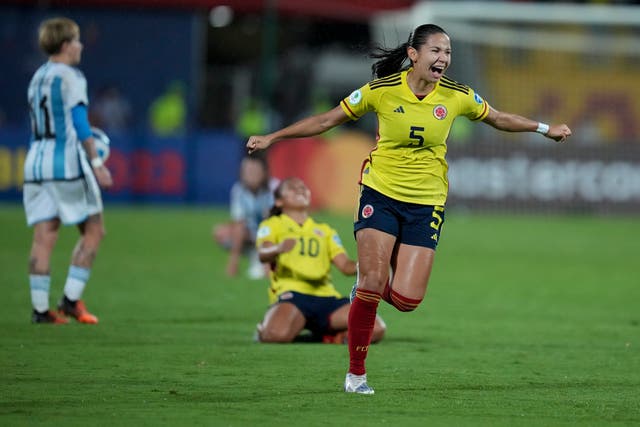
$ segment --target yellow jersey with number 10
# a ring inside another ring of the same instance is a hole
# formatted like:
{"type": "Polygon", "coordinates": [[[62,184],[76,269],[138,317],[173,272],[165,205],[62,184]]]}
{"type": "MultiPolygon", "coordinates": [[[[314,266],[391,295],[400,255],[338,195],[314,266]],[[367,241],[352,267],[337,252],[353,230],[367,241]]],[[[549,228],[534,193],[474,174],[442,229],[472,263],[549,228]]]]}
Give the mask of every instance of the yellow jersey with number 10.
{"type": "Polygon", "coordinates": [[[483,120],[489,112],[489,105],[468,86],[456,82],[444,76],[438,81],[433,91],[421,100],[412,92],[407,82],[408,69],[368,83],[350,94],[340,104],[345,113],[354,121],[368,112],[376,112],[378,119],[378,133],[377,146],[363,163],[361,175],[361,183],[387,196],[400,201],[425,205],[445,205],[448,188],[446,153],[446,140],[454,120],[458,116],[465,116],[471,120],[483,120]]]}
{"type": "Polygon", "coordinates": [[[285,214],[272,216],[261,222],[257,234],[256,245],[259,249],[266,241],[276,245],[289,238],[296,240],[296,244],[291,251],[278,255],[271,272],[271,284],[269,292],[270,303],[276,302],[278,295],[288,291],[293,291],[308,295],[323,297],[341,297],[340,293],[333,286],[330,275],[332,260],[340,254],[346,252],[336,231],[327,224],[316,222],[310,217],[301,225],[285,214]]]}

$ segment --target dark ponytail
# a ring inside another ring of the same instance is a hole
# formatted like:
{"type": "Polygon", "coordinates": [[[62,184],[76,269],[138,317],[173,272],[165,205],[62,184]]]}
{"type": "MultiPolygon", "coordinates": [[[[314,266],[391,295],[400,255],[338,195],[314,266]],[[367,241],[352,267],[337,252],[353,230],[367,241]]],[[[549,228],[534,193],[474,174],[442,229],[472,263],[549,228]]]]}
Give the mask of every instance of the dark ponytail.
{"type": "MultiPolygon", "coordinates": [[[[282,194],[283,184],[289,180],[290,179],[286,179],[282,181],[281,181],[275,189],[273,193],[274,197],[274,201],[275,201],[280,199],[282,198],[282,194]]],[[[274,204],[270,209],[269,213],[269,217],[281,215],[282,213],[282,209],[279,205],[278,207],[275,203],[274,204]]]]}
{"type": "Polygon", "coordinates": [[[381,78],[393,74],[402,70],[405,62],[408,58],[407,49],[410,43],[406,42],[395,48],[388,49],[378,46],[370,55],[371,58],[378,59],[372,66],[372,74],[374,78],[381,78]]]}
{"type": "Polygon", "coordinates": [[[407,50],[409,46],[417,50],[426,42],[429,36],[442,33],[448,35],[445,30],[438,26],[433,24],[425,24],[416,28],[409,37],[408,41],[392,49],[388,49],[377,46],[370,55],[370,57],[377,60],[372,66],[372,74],[374,78],[380,78],[385,77],[403,70],[406,68],[404,64],[408,58],[407,50]]]}
{"type": "Polygon", "coordinates": [[[274,204],[270,209],[268,217],[277,216],[281,215],[282,213],[282,208],[274,204]]]}

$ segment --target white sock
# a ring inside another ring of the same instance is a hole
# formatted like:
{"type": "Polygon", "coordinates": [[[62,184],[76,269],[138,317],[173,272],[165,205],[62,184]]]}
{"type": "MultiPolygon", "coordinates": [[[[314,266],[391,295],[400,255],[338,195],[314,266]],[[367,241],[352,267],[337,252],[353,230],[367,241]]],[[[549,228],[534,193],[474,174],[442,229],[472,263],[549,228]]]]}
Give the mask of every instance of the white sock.
{"type": "Polygon", "coordinates": [[[71,265],[69,270],[64,289],[64,294],[70,301],[76,301],[80,299],[90,275],[90,269],[71,265]]]}
{"type": "Polygon", "coordinates": [[[43,313],[49,310],[49,303],[50,277],[49,275],[29,275],[32,306],[38,312],[43,313]]]}

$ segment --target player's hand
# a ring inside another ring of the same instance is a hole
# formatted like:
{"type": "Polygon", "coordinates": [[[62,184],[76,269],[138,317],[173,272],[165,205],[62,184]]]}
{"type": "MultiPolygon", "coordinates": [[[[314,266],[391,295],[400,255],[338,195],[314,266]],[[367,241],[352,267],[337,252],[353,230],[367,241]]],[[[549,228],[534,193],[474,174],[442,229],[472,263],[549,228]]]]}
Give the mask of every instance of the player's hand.
{"type": "Polygon", "coordinates": [[[246,144],[247,149],[249,154],[251,154],[256,151],[260,150],[264,150],[268,148],[273,142],[265,136],[250,136],[246,144]]]}
{"type": "Polygon", "coordinates": [[[97,180],[99,184],[102,188],[108,188],[112,186],[113,182],[112,177],[110,171],[106,168],[107,167],[103,165],[93,169],[97,180]]]}
{"type": "Polygon", "coordinates": [[[549,130],[545,136],[554,140],[561,143],[566,141],[567,138],[572,135],[571,129],[565,124],[558,125],[554,125],[550,126],[549,130]]]}
{"type": "Polygon", "coordinates": [[[287,238],[279,244],[279,253],[285,253],[291,251],[295,246],[297,242],[297,240],[293,238],[287,238]]]}

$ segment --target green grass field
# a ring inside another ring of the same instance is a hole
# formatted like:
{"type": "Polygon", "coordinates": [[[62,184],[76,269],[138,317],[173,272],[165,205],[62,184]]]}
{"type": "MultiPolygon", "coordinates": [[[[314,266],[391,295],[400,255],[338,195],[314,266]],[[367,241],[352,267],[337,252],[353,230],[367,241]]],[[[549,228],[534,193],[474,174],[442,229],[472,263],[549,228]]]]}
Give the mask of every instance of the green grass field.
{"type": "MultiPolygon", "coordinates": [[[[208,234],[213,223],[227,218],[224,210],[147,207],[136,209],[107,207],[108,232],[83,299],[100,318],[100,325],[30,325],[30,302],[26,270],[31,235],[18,205],[0,205],[0,266],[2,273],[3,309],[0,315],[0,426],[76,425],[261,426],[530,426],[640,426],[640,224],[637,218],[600,218],[569,216],[516,216],[463,215],[449,212],[427,297],[414,313],[399,313],[382,303],[380,312],[389,326],[386,339],[371,349],[367,365],[375,396],[347,395],[340,390],[348,364],[347,346],[314,344],[270,345],[252,343],[253,330],[266,308],[266,282],[224,277],[225,253],[213,245],[208,234]]],[[[51,305],[60,297],[71,251],[77,234],[73,228],[64,228],[53,261],[51,305]]],[[[355,255],[350,218],[317,214],[338,228],[351,254],[355,255]]],[[[353,281],[334,274],[338,288],[347,294],[353,281]]]]}

